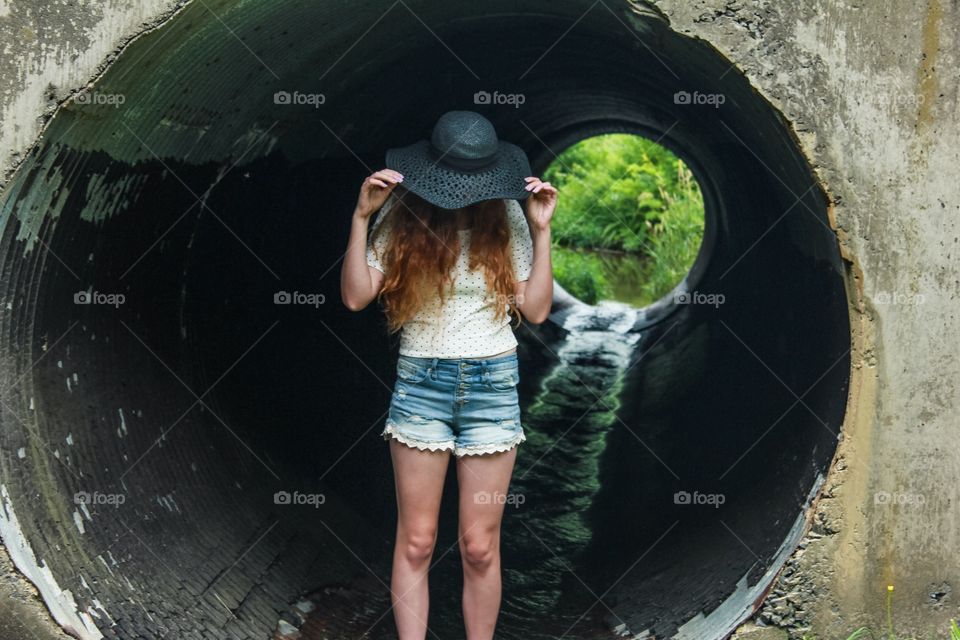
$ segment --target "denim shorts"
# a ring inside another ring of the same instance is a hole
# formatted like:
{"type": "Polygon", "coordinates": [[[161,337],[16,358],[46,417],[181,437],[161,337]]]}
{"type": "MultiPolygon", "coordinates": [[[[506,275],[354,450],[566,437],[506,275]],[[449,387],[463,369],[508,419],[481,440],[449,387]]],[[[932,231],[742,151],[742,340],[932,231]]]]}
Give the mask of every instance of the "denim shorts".
{"type": "Polygon", "coordinates": [[[490,358],[443,358],[399,356],[396,370],[397,376],[385,428],[381,434],[386,441],[393,437],[403,443],[421,450],[451,450],[458,456],[506,451],[526,439],[521,423],[517,389],[519,379],[517,353],[490,358]]]}

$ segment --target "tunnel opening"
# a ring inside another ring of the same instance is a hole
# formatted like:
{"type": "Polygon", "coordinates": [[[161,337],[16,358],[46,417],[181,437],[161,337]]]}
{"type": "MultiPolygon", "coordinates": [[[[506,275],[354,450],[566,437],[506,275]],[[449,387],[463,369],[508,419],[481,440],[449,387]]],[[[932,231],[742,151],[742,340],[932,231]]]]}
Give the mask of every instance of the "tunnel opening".
{"type": "Polygon", "coordinates": [[[562,288],[582,302],[615,301],[643,308],[671,294],[690,271],[702,249],[705,221],[702,191],[692,172],[683,161],[656,140],[632,133],[610,132],[585,138],[561,150],[555,159],[541,172],[544,178],[564,193],[552,221],[552,263],[555,280],[562,288]]]}
{"type": "MultiPolygon", "coordinates": [[[[682,156],[697,176],[710,217],[700,255],[676,293],[645,309],[589,308],[558,290],[550,320],[518,330],[525,430],[511,492],[524,500],[507,511],[502,536],[504,599],[498,631],[506,637],[722,638],[753,611],[800,536],[806,507],[820,488],[843,421],[849,366],[849,331],[842,265],[823,193],[782,116],[709,44],[674,33],[655,11],[631,4],[486,3],[481,7],[417,3],[349,7],[281,2],[259,5],[224,2],[211,9],[192,2],[161,28],[133,41],[81,100],[64,104],[4,191],[0,205],[0,532],[17,565],[38,587],[59,623],[78,637],[268,638],[282,616],[297,623],[296,601],[310,601],[308,626],[343,637],[392,637],[387,588],[395,513],[392,474],[379,430],[389,402],[396,350],[375,307],[355,315],[339,305],[339,269],[356,189],[388,149],[426,135],[439,112],[467,106],[488,115],[502,138],[523,146],[539,173],[560,149],[597,132],[643,132],[682,156]],[[473,102],[478,92],[524,96],[523,104],[473,102]]],[[[452,464],[431,580],[431,629],[442,638],[461,635],[452,464]]]]}

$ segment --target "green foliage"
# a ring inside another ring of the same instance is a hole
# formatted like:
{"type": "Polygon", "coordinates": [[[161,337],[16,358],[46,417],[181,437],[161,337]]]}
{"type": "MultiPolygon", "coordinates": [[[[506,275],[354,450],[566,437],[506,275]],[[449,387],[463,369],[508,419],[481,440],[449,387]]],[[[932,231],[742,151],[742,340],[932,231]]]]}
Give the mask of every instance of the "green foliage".
{"type": "Polygon", "coordinates": [[[575,250],[566,250],[562,248],[552,251],[551,259],[553,266],[554,276],[566,290],[579,299],[589,304],[595,304],[602,299],[608,299],[612,293],[611,287],[605,276],[603,266],[599,257],[593,254],[575,250]]]}
{"type": "MultiPolygon", "coordinates": [[[[561,197],[552,227],[555,246],[588,249],[610,249],[647,262],[646,278],[636,284],[637,298],[651,302],[668,293],[691,268],[702,240],[704,219],[702,193],[687,166],[669,150],[645,138],[626,134],[608,134],[587,139],[565,150],[544,173],[544,178],[560,189],[561,197]]],[[[608,295],[610,280],[615,277],[604,263],[566,256],[565,266],[555,274],[560,284],[585,301],[577,290],[595,291],[602,298],[608,295]],[[605,272],[608,283],[601,282],[605,272]],[[586,283],[591,278],[597,282],[586,283]]]]}

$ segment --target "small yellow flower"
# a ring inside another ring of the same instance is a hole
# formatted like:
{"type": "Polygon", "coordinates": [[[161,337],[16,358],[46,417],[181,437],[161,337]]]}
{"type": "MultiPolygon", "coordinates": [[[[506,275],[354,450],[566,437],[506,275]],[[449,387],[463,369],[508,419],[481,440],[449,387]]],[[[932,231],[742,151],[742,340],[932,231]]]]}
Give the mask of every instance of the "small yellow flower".
{"type": "Polygon", "coordinates": [[[894,586],[892,585],[888,585],[887,590],[888,588],[888,592],[892,592],[894,590],[894,586]]]}

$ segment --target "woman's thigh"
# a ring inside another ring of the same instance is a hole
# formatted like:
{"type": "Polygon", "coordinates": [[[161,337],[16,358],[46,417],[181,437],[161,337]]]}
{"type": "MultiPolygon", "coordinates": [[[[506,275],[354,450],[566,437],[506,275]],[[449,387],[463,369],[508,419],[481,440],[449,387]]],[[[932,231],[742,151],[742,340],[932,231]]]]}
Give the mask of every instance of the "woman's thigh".
{"type": "Polygon", "coordinates": [[[451,455],[450,451],[441,450],[437,451],[421,450],[404,444],[392,438],[389,443],[394,472],[398,507],[398,524],[401,529],[413,532],[431,532],[435,529],[439,511],[445,477],[451,455]]]}
{"type": "Polygon", "coordinates": [[[459,533],[461,537],[493,536],[498,533],[506,503],[517,503],[508,492],[517,454],[517,446],[507,451],[489,454],[461,456],[456,459],[459,490],[459,533]]]}

